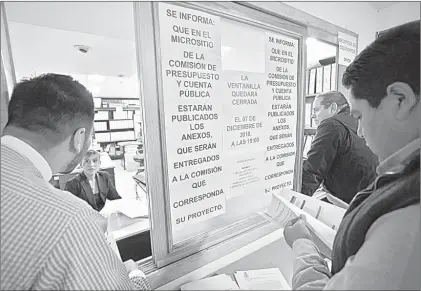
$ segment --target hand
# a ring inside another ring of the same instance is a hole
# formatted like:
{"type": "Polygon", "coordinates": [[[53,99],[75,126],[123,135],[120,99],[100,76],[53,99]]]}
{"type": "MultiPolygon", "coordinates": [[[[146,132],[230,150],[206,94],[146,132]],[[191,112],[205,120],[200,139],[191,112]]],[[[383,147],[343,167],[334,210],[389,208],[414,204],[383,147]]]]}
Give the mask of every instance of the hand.
{"type": "Polygon", "coordinates": [[[132,260],[131,259],[129,260],[124,262],[124,264],[128,273],[129,273],[134,270],[139,270],[139,268],[137,264],[132,260]]]}
{"type": "Polygon", "coordinates": [[[286,241],[288,245],[292,248],[294,242],[299,239],[302,238],[306,238],[312,240],[312,236],[310,232],[310,231],[306,225],[306,218],[304,215],[300,215],[300,216],[288,222],[284,229],[284,236],[286,241]]]}

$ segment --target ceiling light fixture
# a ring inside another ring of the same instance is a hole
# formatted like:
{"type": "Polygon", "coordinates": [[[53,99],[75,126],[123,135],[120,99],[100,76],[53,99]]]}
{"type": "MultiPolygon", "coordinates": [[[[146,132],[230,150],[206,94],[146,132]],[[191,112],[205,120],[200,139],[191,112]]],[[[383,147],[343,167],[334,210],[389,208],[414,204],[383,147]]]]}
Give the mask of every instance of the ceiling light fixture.
{"type": "Polygon", "coordinates": [[[85,54],[89,52],[92,48],[90,46],[84,45],[74,45],[75,48],[80,52],[85,54]]]}

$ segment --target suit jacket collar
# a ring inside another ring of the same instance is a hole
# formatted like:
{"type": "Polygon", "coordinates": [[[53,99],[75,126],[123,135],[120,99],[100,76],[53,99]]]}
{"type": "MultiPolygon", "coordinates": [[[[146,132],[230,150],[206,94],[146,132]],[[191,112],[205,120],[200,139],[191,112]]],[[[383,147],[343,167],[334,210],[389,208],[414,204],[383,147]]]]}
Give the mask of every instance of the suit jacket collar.
{"type": "Polygon", "coordinates": [[[89,204],[94,205],[96,205],[94,194],[90,185],[88,179],[84,173],[83,171],[80,175],[82,179],[81,180],[81,186],[82,188],[85,193],[87,199],[89,200],[89,204]]]}
{"type": "MultiPolygon", "coordinates": [[[[95,197],[87,177],[83,171],[80,173],[81,179],[81,185],[91,205],[96,205],[95,197]]],[[[95,176],[96,181],[98,186],[99,195],[101,196],[103,200],[105,200],[105,196],[107,192],[107,187],[105,179],[102,176],[100,172],[98,172],[95,176]]]]}

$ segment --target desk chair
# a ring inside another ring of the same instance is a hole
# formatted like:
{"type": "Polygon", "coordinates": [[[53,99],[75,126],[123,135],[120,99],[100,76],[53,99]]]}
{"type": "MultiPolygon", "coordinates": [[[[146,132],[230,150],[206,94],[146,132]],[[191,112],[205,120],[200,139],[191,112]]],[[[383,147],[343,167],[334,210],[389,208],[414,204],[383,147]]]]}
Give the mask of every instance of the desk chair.
{"type": "Polygon", "coordinates": [[[136,175],[133,176],[133,178],[135,182],[135,190],[136,198],[137,200],[141,200],[141,199],[138,192],[138,187],[140,187],[147,195],[146,185],[146,181],[144,171],[142,172],[137,172],[136,175]]]}

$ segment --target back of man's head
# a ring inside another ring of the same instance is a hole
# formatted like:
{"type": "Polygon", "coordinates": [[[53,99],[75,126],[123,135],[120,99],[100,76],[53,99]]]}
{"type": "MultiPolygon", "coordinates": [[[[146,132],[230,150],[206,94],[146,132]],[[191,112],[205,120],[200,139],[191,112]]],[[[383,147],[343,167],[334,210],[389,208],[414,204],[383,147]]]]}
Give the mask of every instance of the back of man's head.
{"type": "Polygon", "coordinates": [[[344,107],[349,105],[345,97],[341,92],[337,91],[331,91],[327,92],[321,93],[316,96],[316,98],[320,98],[320,104],[324,106],[324,108],[328,108],[330,106],[335,103],[338,109],[339,110],[344,107]]]}
{"type": "Polygon", "coordinates": [[[94,106],[92,94],[82,85],[69,76],[56,74],[45,74],[19,82],[14,89],[9,103],[8,112],[8,122],[6,127],[12,126],[18,128],[42,135],[50,144],[57,144],[62,142],[73,135],[78,128],[85,128],[88,133],[92,128],[94,116],[94,106]]]}
{"type": "Polygon", "coordinates": [[[402,82],[408,84],[412,89],[419,99],[420,89],[420,21],[415,21],[399,26],[395,27],[384,33],[358,55],[351,65],[348,66],[343,76],[342,81],[344,86],[351,89],[353,96],[357,99],[365,99],[372,107],[377,108],[380,104],[387,94],[387,87],[394,82],[402,82]]]}

